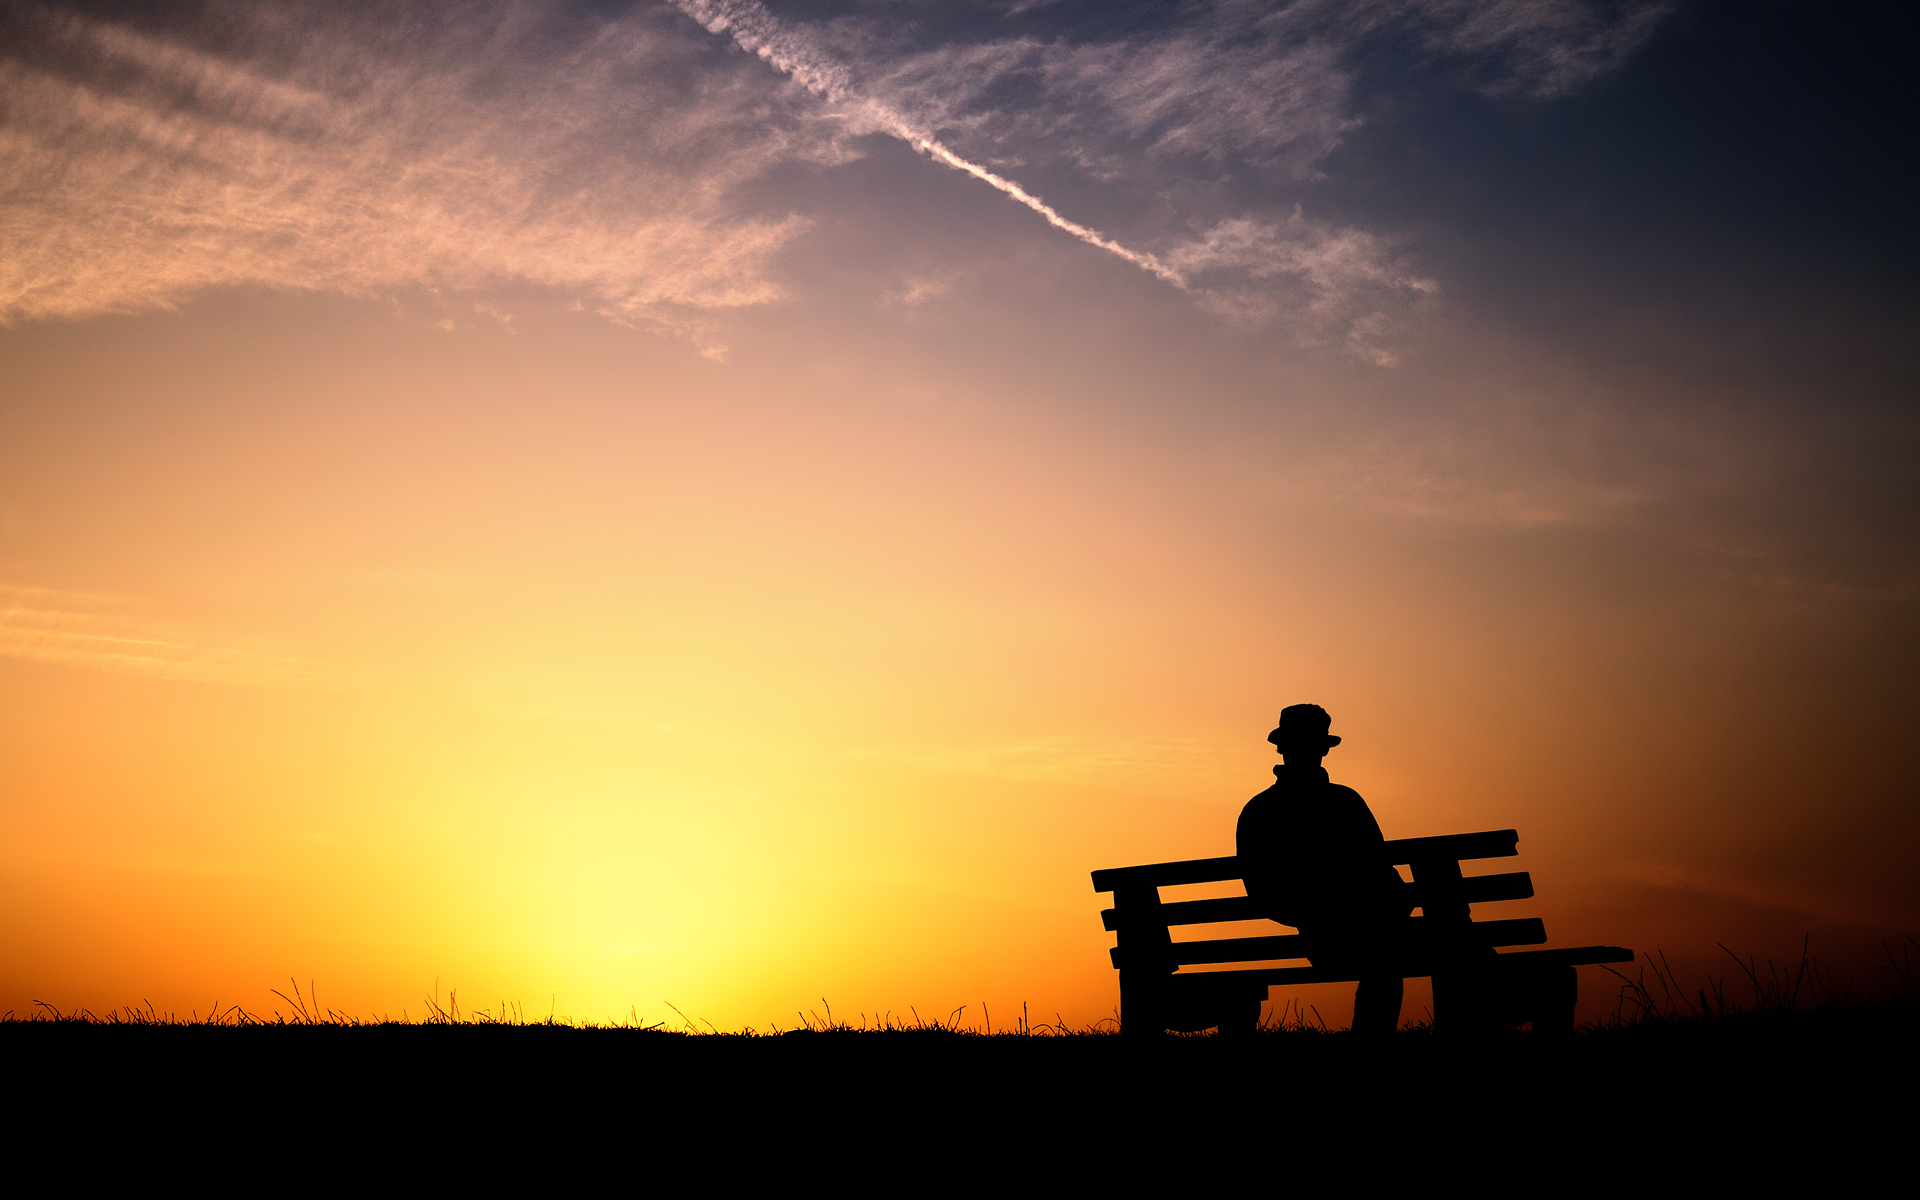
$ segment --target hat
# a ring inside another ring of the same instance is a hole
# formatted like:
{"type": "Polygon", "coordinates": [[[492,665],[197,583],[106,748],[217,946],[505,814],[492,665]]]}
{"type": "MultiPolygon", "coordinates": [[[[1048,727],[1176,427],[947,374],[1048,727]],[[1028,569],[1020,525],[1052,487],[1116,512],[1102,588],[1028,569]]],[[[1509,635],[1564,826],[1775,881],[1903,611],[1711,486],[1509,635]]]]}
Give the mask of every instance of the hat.
{"type": "Polygon", "coordinates": [[[1329,749],[1340,744],[1341,739],[1328,733],[1331,720],[1330,715],[1320,706],[1313,704],[1298,704],[1282,709],[1278,726],[1268,735],[1267,740],[1277,746],[1311,741],[1316,737],[1323,740],[1325,747],[1329,749]]]}

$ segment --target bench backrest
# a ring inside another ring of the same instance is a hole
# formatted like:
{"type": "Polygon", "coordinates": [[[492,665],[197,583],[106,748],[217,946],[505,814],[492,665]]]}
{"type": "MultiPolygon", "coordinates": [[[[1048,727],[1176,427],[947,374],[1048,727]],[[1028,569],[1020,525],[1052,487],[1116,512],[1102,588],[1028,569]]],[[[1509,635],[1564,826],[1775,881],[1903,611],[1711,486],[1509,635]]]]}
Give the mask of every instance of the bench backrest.
{"type": "MultiPolygon", "coordinates": [[[[1101,913],[1105,927],[1120,934],[1112,955],[1115,966],[1171,971],[1175,966],[1273,960],[1305,956],[1299,935],[1172,942],[1168,927],[1266,918],[1253,899],[1244,896],[1165,903],[1159,898],[1159,887],[1242,879],[1238,857],[1228,856],[1100,870],[1091,874],[1096,892],[1114,892],[1115,906],[1101,913]]],[[[1463,861],[1517,855],[1517,830],[1504,830],[1388,841],[1384,863],[1411,866],[1413,881],[1410,899],[1423,913],[1413,923],[1428,942],[1465,940],[1480,946],[1538,945],[1546,940],[1543,923],[1537,919],[1472,922],[1469,904],[1531,897],[1534,893],[1528,872],[1465,877],[1458,866],[1463,861]]]]}

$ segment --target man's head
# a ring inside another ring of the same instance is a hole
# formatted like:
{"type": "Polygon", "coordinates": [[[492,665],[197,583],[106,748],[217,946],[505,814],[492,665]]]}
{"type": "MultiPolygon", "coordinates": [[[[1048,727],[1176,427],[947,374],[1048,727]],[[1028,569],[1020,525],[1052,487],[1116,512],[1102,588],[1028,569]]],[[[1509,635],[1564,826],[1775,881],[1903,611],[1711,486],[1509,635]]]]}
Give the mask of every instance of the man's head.
{"type": "Polygon", "coordinates": [[[1312,704],[1299,704],[1283,708],[1278,726],[1267,736],[1290,766],[1305,763],[1317,765],[1327,751],[1341,742],[1340,738],[1329,734],[1330,716],[1322,707],[1312,704]]]}

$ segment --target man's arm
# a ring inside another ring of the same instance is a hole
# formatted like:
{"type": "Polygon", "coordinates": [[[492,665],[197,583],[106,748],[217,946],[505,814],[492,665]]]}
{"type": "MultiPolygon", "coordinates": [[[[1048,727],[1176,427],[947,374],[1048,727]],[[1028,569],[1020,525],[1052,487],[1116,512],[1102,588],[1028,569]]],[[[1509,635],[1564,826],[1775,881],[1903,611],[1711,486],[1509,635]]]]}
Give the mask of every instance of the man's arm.
{"type": "Polygon", "coordinates": [[[1377,905],[1384,909],[1382,915],[1405,916],[1412,910],[1411,894],[1396,868],[1386,861],[1383,832],[1365,800],[1353,789],[1335,785],[1344,796],[1338,805],[1342,844],[1350,859],[1354,876],[1362,894],[1373,898],[1366,902],[1369,907],[1377,905]]]}
{"type": "Polygon", "coordinates": [[[1247,893],[1267,916],[1284,924],[1297,927],[1291,896],[1294,891],[1284,857],[1287,846],[1286,830],[1282,826],[1280,804],[1270,791],[1254,796],[1243,809],[1236,827],[1236,852],[1247,893]]]}
{"type": "Polygon", "coordinates": [[[1329,822],[1329,831],[1341,844],[1342,848],[1356,855],[1371,855],[1375,847],[1383,846],[1385,840],[1382,830],[1367,804],[1357,791],[1342,785],[1330,785],[1330,814],[1334,819],[1329,822]]]}

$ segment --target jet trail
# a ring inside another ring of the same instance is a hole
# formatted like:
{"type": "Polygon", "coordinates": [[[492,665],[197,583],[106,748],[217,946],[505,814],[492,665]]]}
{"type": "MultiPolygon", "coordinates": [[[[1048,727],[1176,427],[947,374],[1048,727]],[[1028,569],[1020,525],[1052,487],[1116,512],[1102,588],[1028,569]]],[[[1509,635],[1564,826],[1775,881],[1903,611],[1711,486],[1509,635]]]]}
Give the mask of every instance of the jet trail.
{"type": "Polygon", "coordinates": [[[811,91],[837,103],[848,103],[864,111],[875,126],[941,163],[975,177],[1040,215],[1050,224],[1088,244],[1112,254],[1183,290],[1187,287],[1184,277],[1151,254],[1129,249],[1093,229],[1070,220],[1014,182],[965,159],[881,103],[855,93],[847,72],[838,64],[824,59],[805,39],[788,32],[758,0],[670,0],[679,9],[714,34],[730,33],[736,44],[758,56],[811,91]]]}

